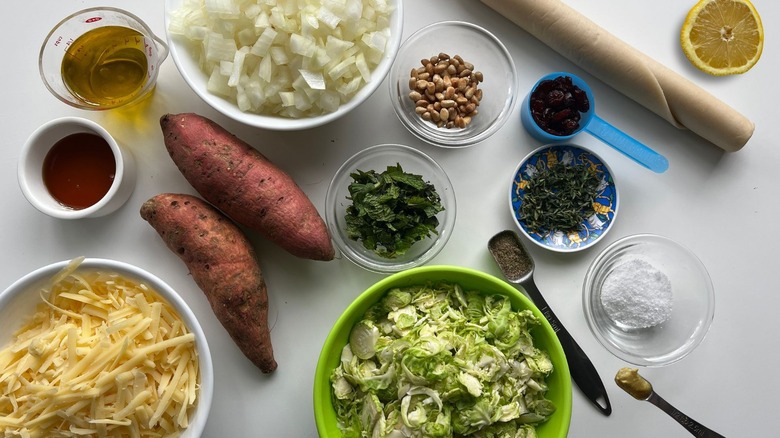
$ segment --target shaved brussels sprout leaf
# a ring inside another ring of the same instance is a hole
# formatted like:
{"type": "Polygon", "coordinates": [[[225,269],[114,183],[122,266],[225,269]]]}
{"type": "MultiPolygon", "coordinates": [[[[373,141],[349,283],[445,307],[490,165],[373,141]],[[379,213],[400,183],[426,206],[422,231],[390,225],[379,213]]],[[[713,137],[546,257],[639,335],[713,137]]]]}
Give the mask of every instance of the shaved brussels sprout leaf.
{"type": "Polygon", "coordinates": [[[514,311],[508,298],[501,295],[486,295],[477,291],[465,291],[457,284],[445,282],[390,289],[379,302],[367,310],[362,320],[353,326],[348,343],[343,349],[340,364],[331,374],[332,398],[343,437],[401,438],[410,437],[449,437],[454,436],[536,438],[535,426],[547,420],[555,411],[555,406],[546,396],[547,386],[546,379],[554,370],[548,353],[534,346],[531,331],[540,323],[530,310],[514,311]]]}

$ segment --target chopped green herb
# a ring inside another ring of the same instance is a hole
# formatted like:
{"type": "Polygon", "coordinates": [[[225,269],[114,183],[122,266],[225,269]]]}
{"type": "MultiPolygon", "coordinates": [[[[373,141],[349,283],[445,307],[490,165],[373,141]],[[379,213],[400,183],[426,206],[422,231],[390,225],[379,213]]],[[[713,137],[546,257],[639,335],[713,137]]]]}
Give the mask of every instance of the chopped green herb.
{"type": "Polygon", "coordinates": [[[520,206],[520,217],[530,231],[543,232],[560,230],[566,232],[576,230],[582,221],[594,212],[592,204],[597,196],[600,179],[589,167],[583,164],[578,164],[569,166],[560,164],[548,168],[540,161],[537,165],[539,171],[530,179],[520,206]]]}
{"type": "Polygon", "coordinates": [[[362,242],[363,246],[386,258],[394,258],[405,254],[414,243],[437,233],[436,228],[439,223],[436,215],[444,210],[440,198],[433,185],[425,181],[422,176],[404,172],[399,163],[394,166],[389,166],[381,174],[373,170],[366,171],[358,170],[350,175],[354,181],[349,185],[349,197],[352,203],[346,210],[347,233],[350,239],[362,242]]]}

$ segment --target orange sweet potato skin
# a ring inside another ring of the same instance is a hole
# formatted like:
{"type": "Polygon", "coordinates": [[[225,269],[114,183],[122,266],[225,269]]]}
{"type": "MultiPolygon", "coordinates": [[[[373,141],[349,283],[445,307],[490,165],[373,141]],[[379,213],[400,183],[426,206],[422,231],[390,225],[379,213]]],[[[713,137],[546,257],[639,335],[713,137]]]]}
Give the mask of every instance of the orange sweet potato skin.
{"type": "Polygon", "coordinates": [[[188,268],[195,282],[206,296],[216,316],[243,353],[264,373],[269,373],[277,369],[268,326],[268,304],[267,289],[252,246],[239,227],[218,210],[198,197],[189,195],[164,193],[153,197],[142,205],[140,214],[160,235],[169,249],[179,256],[188,268]]]}
{"type": "Polygon", "coordinates": [[[310,200],[289,175],[270,161],[258,151],[208,118],[192,113],[163,115],[160,121],[166,147],[172,159],[187,180],[201,196],[236,222],[257,231],[295,256],[316,260],[333,260],[335,252],[327,226],[310,200]]]}

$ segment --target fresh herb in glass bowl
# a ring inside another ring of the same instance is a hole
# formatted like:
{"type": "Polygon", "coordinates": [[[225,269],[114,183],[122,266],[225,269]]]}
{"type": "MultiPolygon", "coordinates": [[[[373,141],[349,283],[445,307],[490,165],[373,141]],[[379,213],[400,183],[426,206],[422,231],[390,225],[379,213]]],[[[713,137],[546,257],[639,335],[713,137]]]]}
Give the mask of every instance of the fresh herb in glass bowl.
{"type": "Polygon", "coordinates": [[[537,162],[538,172],[530,180],[525,193],[519,214],[529,230],[543,232],[552,230],[571,231],[576,229],[584,219],[593,214],[593,203],[597,195],[600,182],[600,177],[585,164],[577,164],[569,165],[559,164],[547,167],[544,162],[537,162]]]}
{"type": "Polygon", "coordinates": [[[403,255],[414,243],[437,233],[438,220],[436,214],[444,210],[439,194],[432,184],[425,181],[421,175],[405,172],[399,162],[394,166],[387,166],[385,171],[378,173],[374,170],[363,171],[359,169],[350,174],[353,181],[349,186],[349,199],[353,202],[346,210],[347,235],[350,239],[362,242],[364,247],[375,252],[381,257],[394,258],[403,255]]]}

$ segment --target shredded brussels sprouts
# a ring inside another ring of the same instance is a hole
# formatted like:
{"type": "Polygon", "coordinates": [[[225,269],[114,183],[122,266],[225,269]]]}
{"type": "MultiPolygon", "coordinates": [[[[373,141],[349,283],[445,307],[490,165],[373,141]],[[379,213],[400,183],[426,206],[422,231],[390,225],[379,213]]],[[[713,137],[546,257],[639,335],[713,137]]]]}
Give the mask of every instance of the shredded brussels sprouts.
{"type": "Polygon", "coordinates": [[[440,437],[527,438],[536,437],[535,425],[544,422],[555,410],[554,404],[546,398],[546,378],[554,370],[547,352],[534,347],[530,331],[540,322],[530,310],[514,311],[508,298],[502,295],[486,295],[478,291],[465,291],[455,283],[439,283],[392,289],[353,327],[348,343],[342,350],[341,363],[331,374],[332,396],[343,437],[399,438],[410,437],[440,437]]]}

